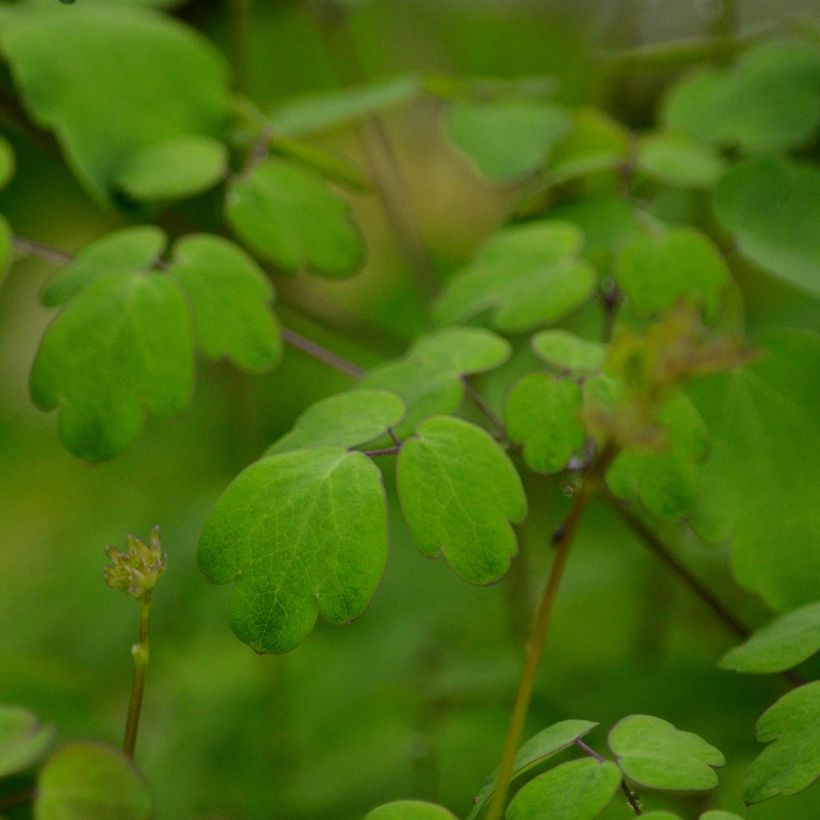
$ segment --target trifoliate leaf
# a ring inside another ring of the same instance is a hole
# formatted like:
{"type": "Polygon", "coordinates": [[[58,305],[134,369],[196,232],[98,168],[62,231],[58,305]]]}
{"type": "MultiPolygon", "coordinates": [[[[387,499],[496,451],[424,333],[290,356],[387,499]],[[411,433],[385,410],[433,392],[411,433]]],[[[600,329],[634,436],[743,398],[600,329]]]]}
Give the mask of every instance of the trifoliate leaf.
{"type": "Polygon", "coordinates": [[[441,553],[455,572],[472,584],[489,584],[502,577],[517,549],[517,542],[511,524],[521,523],[526,515],[527,505],[520,477],[504,451],[484,430],[465,421],[438,415],[419,424],[416,435],[405,442],[398,456],[397,488],[403,512],[420,552],[432,558],[441,553]]]}
{"type": "Polygon", "coordinates": [[[333,446],[350,448],[365,444],[385,434],[388,428],[397,424],[404,414],[404,403],[395,395],[386,391],[361,389],[329,397],[314,404],[299,417],[293,429],[270,447],[266,454],[275,454],[298,449],[321,446],[333,446]]]}
{"type": "Polygon", "coordinates": [[[534,335],[531,341],[532,349],[537,356],[557,371],[583,374],[598,371],[603,366],[606,355],[606,346],[598,342],[585,339],[563,330],[558,329],[543,331],[534,335]]]}
{"type": "Polygon", "coordinates": [[[448,134],[456,146],[471,158],[481,172],[491,180],[502,182],[514,180],[535,170],[544,164],[552,146],[570,129],[570,118],[563,108],[547,102],[532,100],[496,100],[485,102],[459,102],[451,108],[448,125],[448,134]]]}
{"type": "Polygon", "coordinates": [[[512,443],[523,444],[523,459],[533,471],[543,473],[554,473],[563,469],[573,453],[583,445],[586,433],[579,417],[581,402],[581,386],[570,380],[563,380],[547,374],[534,373],[517,382],[508,396],[505,409],[505,422],[508,435],[512,443]]]}
{"type": "Polygon", "coordinates": [[[44,411],[59,408],[59,431],[62,442],[73,454],[91,461],[113,458],[137,437],[147,410],[162,418],[180,412],[189,400],[193,379],[193,354],[190,321],[183,295],[171,279],[159,273],[112,273],[91,284],[57,316],[45,333],[34,361],[30,383],[32,398],[44,411]]]}
{"type": "Polygon", "coordinates": [[[377,807],[369,812],[363,820],[456,820],[456,816],[444,807],[430,803],[419,801],[405,800],[407,801],[397,801],[377,807]]]}
{"type": "Polygon", "coordinates": [[[777,617],[764,627],[756,632],[744,643],[725,654],[718,665],[722,668],[747,673],[775,673],[793,668],[820,650],[820,600],[777,617]]]}
{"type": "Polygon", "coordinates": [[[761,716],[757,724],[757,739],[761,742],[770,744],[755,760],[747,772],[743,796],[747,804],[757,803],[781,795],[795,794],[807,788],[820,777],[820,680],[799,687],[783,696],[761,716]]]}
{"type": "Polygon", "coordinates": [[[68,11],[54,2],[15,16],[3,27],[2,44],[24,103],[38,123],[54,131],[68,162],[83,183],[99,200],[113,199],[119,177],[139,152],[185,134],[219,138],[230,113],[226,64],[217,49],[193,29],[170,18],[143,9],[105,4],[80,4],[68,11]]]}
{"type": "Polygon", "coordinates": [[[667,721],[647,715],[633,715],[621,720],[610,732],[608,740],[610,749],[617,757],[621,769],[627,777],[646,788],[677,791],[699,791],[715,788],[718,784],[717,775],[712,767],[719,767],[725,765],[725,758],[720,751],[695,734],[679,730],[667,721]]]}
{"type": "Polygon", "coordinates": [[[208,189],[225,175],[227,168],[227,148],[222,142],[206,136],[186,135],[172,138],[149,146],[134,154],[117,176],[117,185],[129,196],[137,200],[156,200],[182,198],[194,195],[208,189]]]}
{"type": "Polygon", "coordinates": [[[154,268],[165,246],[167,238],[163,231],[153,226],[139,226],[124,228],[111,232],[83,247],[75,256],[72,261],[51,278],[43,293],[42,300],[45,305],[51,307],[65,304],[84,289],[99,279],[111,273],[129,273],[154,268]]]}
{"type": "Polygon", "coordinates": [[[795,39],[769,42],[748,50],[732,68],[725,71],[710,69],[697,71],[672,88],[664,105],[663,118],[669,127],[685,131],[703,141],[730,147],[738,146],[749,151],[781,150],[800,145],[808,141],[820,122],[820,107],[817,102],[820,91],[820,47],[815,43],[795,39]]]}
{"type": "Polygon", "coordinates": [[[62,745],[47,762],[40,773],[34,811],[36,820],[146,820],[153,818],[153,802],[148,786],[133,764],[117,749],[101,744],[83,741],[76,741],[62,745]]]}
{"type": "Polygon", "coordinates": [[[226,202],[226,215],[233,229],[254,252],[287,270],[307,270],[329,278],[339,278],[353,274],[364,262],[364,246],[360,233],[351,218],[347,204],[327,187],[321,177],[302,166],[279,159],[266,159],[231,185],[226,202]]]}
{"type": "Polygon", "coordinates": [[[739,164],[724,175],[715,190],[715,211],[719,221],[735,238],[742,253],[754,262],[789,283],[820,299],[820,231],[816,228],[820,221],[820,171],[808,165],[799,165],[783,158],[766,157],[739,164]]]}
{"type": "Polygon", "coordinates": [[[552,820],[592,820],[611,802],[621,783],[621,773],[617,766],[609,761],[601,763],[594,759],[589,758],[565,763],[533,779],[518,792],[509,805],[505,817],[509,820],[530,820],[537,817],[548,817],[552,820]]]}
{"type": "Polygon", "coordinates": [[[320,92],[301,96],[283,103],[274,110],[270,117],[273,128],[276,132],[289,136],[298,136],[336,127],[369,117],[391,107],[410,101],[420,93],[420,79],[413,75],[403,75],[375,81],[366,85],[320,92]]]}
{"type": "MultiPolygon", "coordinates": [[[[572,746],[576,740],[583,737],[600,724],[581,720],[565,720],[546,728],[531,738],[523,744],[516,755],[511,780],[523,775],[559,752],[572,746]]],[[[473,808],[465,820],[474,820],[493,795],[497,771],[485,784],[473,801],[473,808]]]]}
{"type": "Polygon", "coordinates": [[[596,277],[592,267],[578,258],[583,242],[583,235],[575,225],[562,222],[537,222],[500,229],[481,249],[475,259],[450,282],[434,307],[433,317],[440,324],[457,323],[491,310],[491,323],[496,329],[506,332],[522,332],[544,324],[554,323],[586,302],[594,292],[596,277]]]}
{"type": "Polygon", "coordinates": [[[701,494],[692,522],[699,533],[713,541],[729,540],[734,573],[742,585],[758,593],[778,611],[791,609],[816,600],[820,583],[820,437],[817,409],[820,404],[820,337],[813,333],[783,332],[760,344],[760,359],[740,369],[693,382],[688,391],[708,425],[712,447],[709,459],[700,466],[701,494]]]}
{"type": "Polygon", "coordinates": [[[569,133],[554,146],[547,168],[546,175],[551,184],[559,184],[593,174],[614,169],[627,160],[630,150],[630,133],[623,125],[596,108],[586,107],[572,113],[572,127],[569,133]]]}
{"type": "Polygon", "coordinates": [[[694,298],[703,305],[710,316],[715,313],[722,292],[729,280],[728,269],[718,250],[707,236],[692,228],[681,227],[636,237],[626,245],[619,257],[615,274],[620,287],[631,304],[642,313],[648,314],[663,311],[682,297],[694,298]]]}
{"type": "Polygon", "coordinates": [[[6,219],[0,214],[0,285],[6,277],[14,256],[13,233],[11,227],[6,219]]]}
{"type": "Polygon", "coordinates": [[[406,414],[395,430],[402,437],[412,433],[419,421],[433,415],[450,413],[457,409],[464,395],[463,375],[483,372],[498,367],[508,359],[511,351],[509,342],[489,331],[477,328],[461,328],[453,327],[427,334],[419,338],[411,349],[402,359],[384,364],[370,371],[360,383],[362,388],[377,388],[394,393],[402,399],[406,407],[406,414]]]}
{"type": "Polygon", "coordinates": [[[708,144],[696,141],[684,133],[674,132],[661,132],[642,136],[638,141],[635,160],[636,168],[648,177],[664,184],[688,188],[710,188],[715,184],[725,168],[725,163],[719,152],[708,144]]]}
{"type": "Polygon", "coordinates": [[[282,356],[278,324],[270,307],[275,291],[264,273],[250,256],[234,244],[219,237],[204,235],[190,235],[176,244],[170,272],[183,286],[192,309],[197,340],[204,353],[211,359],[229,358],[238,366],[250,372],[261,372],[271,368],[282,356]]]}
{"type": "Polygon", "coordinates": [[[13,175],[15,170],[15,158],[13,150],[10,144],[4,137],[0,136],[0,187],[4,187],[9,181],[13,175]]]}
{"type": "Polygon", "coordinates": [[[34,714],[21,707],[15,706],[0,705],[0,778],[14,774],[27,768],[42,756],[54,738],[55,730],[53,726],[42,725],[34,714]]]}
{"type": "Polygon", "coordinates": [[[387,524],[386,503],[379,470],[366,455],[336,447],[321,447],[289,452],[264,458],[245,469],[225,491],[207,520],[199,544],[199,565],[210,582],[218,584],[233,583],[231,598],[231,624],[237,636],[258,652],[285,653],[296,647],[312,631],[319,613],[330,623],[343,624],[363,614],[383,574],[387,553],[387,524]]]}

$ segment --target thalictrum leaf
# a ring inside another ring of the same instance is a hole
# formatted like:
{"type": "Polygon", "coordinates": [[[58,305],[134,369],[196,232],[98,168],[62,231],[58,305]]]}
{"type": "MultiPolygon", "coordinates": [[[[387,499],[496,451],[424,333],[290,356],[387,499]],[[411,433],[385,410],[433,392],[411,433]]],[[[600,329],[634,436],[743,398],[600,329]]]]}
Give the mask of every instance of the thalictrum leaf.
{"type": "Polygon", "coordinates": [[[606,346],[598,342],[585,339],[563,330],[557,329],[539,332],[532,337],[531,344],[534,353],[541,359],[557,371],[581,374],[598,371],[603,365],[606,357],[606,346]]]}
{"type": "Polygon", "coordinates": [[[643,787],[662,790],[685,791],[699,791],[715,788],[718,784],[718,778],[713,768],[725,765],[725,759],[720,751],[695,734],[682,731],[666,721],[648,715],[633,715],[621,720],[610,732],[608,740],[610,749],[618,758],[619,764],[625,775],[643,787]]]}
{"type": "Polygon", "coordinates": [[[820,680],[799,687],[783,696],[761,716],[757,724],[757,739],[761,742],[770,744],[755,760],[747,772],[743,799],[749,804],[757,803],[781,795],[795,794],[807,788],[820,777],[820,680]]]}
{"type": "Polygon", "coordinates": [[[311,633],[319,613],[329,622],[341,625],[363,614],[383,574],[387,552],[387,526],[386,503],[379,470],[366,455],[336,447],[319,447],[268,456],[246,468],[225,491],[207,520],[199,544],[199,563],[207,578],[217,585],[232,582],[231,619],[234,631],[240,639],[259,652],[285,653],[296,647],[311,633]]]}
{"type": "Polygon", "coordinates": [[[22,707],[14,706],[0,705],[0,779],[23,770],[38,760],[52,742],[55,732],[54,726],[42,725],[32,713],[22,707]]]}
{"type": "Polygon", "coordinates": [[[502,577],[517,549],[516,537],[510,523],[522,523],[527,513],[526,499],[519,476],[506,454],[484,429],[452,417],[439,416],[428,419],[420,424],[414,437],[404,442],[398,458],[397,486],[403,513],[421,552],[431,558],[442,553],[455,572],[472,584],[489,584],[502,577]]]}
{"type": "Polygon", "coordinates": [[[48,411],[59,407],[59,436],[73,454],[91,461],[113,458],[137,436],[147,410],[162,418],[180,412],[188,402],[193,383],[193,354],[190,321],[183,295],[171,279],[159,273],[111,273],[90,285],[57,316],[45,333],[32,368],[30,387],[35,404],[48,411]]]}
{"type": "Polygon", "coordinates": [[[287,270],[307,270],[329,278],[345,277],[354,273],[364,262],[364,246],[360,233],[351,218],[347,204],[328,188],[321,177],[302,166],[280,159],[268,159],[261,162],[230,186],[226,204],[227,218],[233,228],[254,252],[287,270]]]}
{"type": "Polygon", "coordinates": [[[366,815],[364,820],[456,820],[456,816],[444,807],[434,804],[420,801],[404,800],[382,805],[372,810],[366,815]]]}
{"type": "Polygon", "coordinates": [[[247,371],[260,372],[271,368],[282,356],[278,324],[270,307],[275,291],[264,273],[250,256],[231,242],[216,236],[190,235],[176,244],[170,272],[183,286],[192,309],[196,334],[200,347],[210,359],[228,358],[247,371]]]}

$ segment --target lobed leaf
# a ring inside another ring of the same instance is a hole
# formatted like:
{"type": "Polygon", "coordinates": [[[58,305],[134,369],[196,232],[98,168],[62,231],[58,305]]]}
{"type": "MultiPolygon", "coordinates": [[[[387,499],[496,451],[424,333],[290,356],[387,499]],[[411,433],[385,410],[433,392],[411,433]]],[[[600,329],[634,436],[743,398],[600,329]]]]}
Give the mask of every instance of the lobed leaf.
{"type": "Polygon", "coordinates": [[[509,439],[516,444],[523,444],[523,459],[533,471],[543,473],[553,473],[564,469],[572,454],[582,446],[587,435],[579,416],[581,405],[581,388],[576,382],[541,373],[534,373],[518,381],[509,393],[505,408],[505,422],[509,439]]]}
{"type": "Polygon", "coordinates": [[[603,366],[606,355],[606,346],[598,342],[582,338],[564,330],[556,329],[539,332],[532,337],[531,344],[534,353],[555,370],[580,374],[598,371],[603,366]]]}
{"type": "Polygon", "coordinates": [[[261,372],[269,369],[279,361],[282,351],[278,324],[269,304],[274,300],[274,289],[253,258],[231,242],[219,237],[202,234],[187,236],[175,245],[173,260],[168,271],[182,284],[191,307],[198,344],[210,359],[229,358],[238,366],[250,372],[261,372]]]}
{"type": "Polygon", "coordinates": [[[449,113],[448,134],[453,143],[473,161],[482,174],[494,181],[503,182],[515,180],[535,170],[544,164],[552,147],[570,129],[570,118],[564,109],[552,103],[535,100],[498,99],[493,101],[479,102],[464,101],[454,104],[449,113]]]}
{"type": "Polygon", "coordinates": [[[744,643],[725,654],[719,663],[720,668],[749,673],[777,673],[794,667],[815,654],[820,648],[820,601],[816,601],[781,615],[756,632],[744,643]]]}
{"type": "MultiPolygon", "coordinates": [[[[599,724],[581,720],[565,720],[544,729],[525,742],[518,751],[514,762],[511,781],[525,774],[559,752],[572,746],[574,742],[587,734],[599,724]]],[[[497,775],[497,770],[487,781],[473,801],[472,810],[465,820],[475,820],[494,793],[494,788],[497,775]]]]}
{"type": "Polygon", "coordinates": [[[53,741],[55,730],[53,726],[41,724],[34,714],[22,707],[5,705],[0,705],[0,778],[15,774],[27,768],[34,763],[42,756],[53,741]]]}
{"type": "Polygon", "coordinates": [[[60,313],[45,332],[32,367],[30,386],[33,401],[44,410],[59,408],[59,434],[66,447],[77,456],[92,461],[108,459],[120,453],[138,434],[148,410],[161,418],[173,415],[186,407],[193,386],[193,354],[190,321],[183,295],[171,279],[159,273],[110,273],[91,284],[60,313]]]}
{"type": "Polygon", "coordinates": [[[548,817],[552,820],[592,820],[611,802],[621,783],[621,772],[615,764],[609,761],[601,763],[591,757],[565,763],[533,779],[518,792],[508,806],[506,816],[507,820],[530,820],[537,817],[548,817]]]}
{"type": "Polygon", "coordinates": [[[743,795],[746,804],[754,804],[781,795],[795,794],[807,788],[820,777],[820,680],[799,687],[783,696],[761,716],[757,724],[757,739],[761,742],[770,744],[755,760],[747,772],[743,795]]]}
{"type": "Polygon", "coordinates": [[[329,278],[339,278],[351,275],[364,263],[364,246],[362,238],[350,215],[348,205],[327,187],[319,175],[297,164],[280,159],[266,159],[231,184],[226,201],[226,216],[233,229],[255,253],[287,270],[307,270],[329,278]]]}
{"type": "Polygon", "coordinates": [[[62,745],[46,763],[40,773],[34,807],[34,817],[38,820],[148,820],[153,816],[153,800],[144,779],[131,762],[117,749],[101,744],[84,741],[76,741],[62,745]]]}
{"type": "Polygon", "coordinates": [[[544,324],[554,323],[586,302],[593,294],[596,282],[595,273],[588,263],[578,258],[583,242],[583,235],[576,226],[565,222],[542,221],[504,228],[493,235],[470,264],[459,272],[447,286],[433,308],[433,318],[439,325],[464,321],[491,310],[491,324],[499,331],[512,333],[525,331],[544,324]]]}
{"type": "Polygon", "coordinates": [[[381,436],[400,421],[404,414],[404,402],[394,394],[380,390],[360,389],[328,397],[312,405],[298,418],[292,430],[272,445],[267,451],[268,455],[317,446],[333,446],[350,448],[365,444],[381,436]]]}
{"type": "Polygon", "coordinates": [[[234,583],[231,596],[231,622],[236,635],[258,652],[285,653],[296,647],[311,632],[320,613],[331,624],[347,623],[363,614],[382,576],[387,557],[387,525],[386,502],[378,468],[365,455],[338,447],[318,447],[273,455],[248,466],[227,488],[207,520],[199,544],[198,561],[208,580],[216,584],[234,583]]]}
{"type": "Polygon", "coordinates": [[[414,437],[404,442],[398,457],[397,487],[402,510],[419,549],[425,556],[434,557],[441,552],[455,573],[475,585],[493,583],[504,575],[518,546],[511,524],[521,523],[526,516],[527,504],[520,478],[506,454],[487,432],[458,418],[439,416],[428,419],[420,424],[414,437]]]}
{"type": "Polygon", "coordinates": [[[70,167],[97,199],[113,201],[120,176],[142,151],[182,136],[220,137],[229,115],[228,73],[224,60],[216,48],[190,27],[149,10],[108,4],[79,4],[68,11],[56,3],[22,10],[7,21],[2,34],[2,45],[24,104],[39,124],[54,131],[70,167]]]}
{"type": "Polygon", "coordinates": [[[401,800],[382,805],[372,810],[365,816],[364,820],[456,820],[456,816],[442,806],[426,802],[411,800],[401,800]]]}
{"type": "Polygon", "coordinates": [[[726,164],[718,151],[707,143],[702,143],[680,132],[660,132],[644,135],[639,139],[636,150],[635,163],[637,170],[652,179],[664,184],[688,188],[704,189],[713,187],[725,169],[726,164]]]}
{"type": "Polygon", "coordinates": [[[780,157],[767,157],[744,162],[734,167],[722,177],[715,191],[714,204],[718,220],[735,237],[741,253],[779,278],[807,292],[816,298],[820,297],[820,232],[816,227],[820,218],[820,170],[807,165],[800,165],[780,157]]]}
{"type": "Polygon", "coordinates": [[[720,767],[726,763],[722,753],[697,735],[679,730],[667,721],[647,715],[633,715],[623,719],[613,727],[609,735],[609,747],[617,757],[621,769],[627,777],[646,788],[677,791],[700,791],[715,788],[718,784],[718,778],[712,767],[720,767]]]}

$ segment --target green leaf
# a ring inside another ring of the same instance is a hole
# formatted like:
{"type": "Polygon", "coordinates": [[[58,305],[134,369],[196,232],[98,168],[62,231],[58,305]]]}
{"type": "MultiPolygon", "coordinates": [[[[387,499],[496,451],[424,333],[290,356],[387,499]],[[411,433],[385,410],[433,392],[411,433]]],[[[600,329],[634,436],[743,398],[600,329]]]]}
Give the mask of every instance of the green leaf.
{"type": "Polygon", "coordinates": [[[747,772],[743,795],[746,804],[754,804],[777,796],[795,794],[807,788],[820,777],[820,680],[804,685],[788,693],[781,698],[762,715],[757,724],[757,739],[761,742],[770,744],[755,760],[747,772]]]}
{"type": "MultiPolygon", "coordinates": [[[[514,780],[528,772],[559,752],[572,746],[576,740],[583,737],[596,727],[598,723],[580,720],[565,720],[546,728],[525,742],[518,751],[514,762],[511,780],[514,780]]],[[[472,810],[465,820],[474,820],[481,812],[483,808],[493,795],[497,772],[488,780],[474,799],[472,810]]]]}
{"type": "Polygon", "coordinates": [[[38,783],[38,793],[35,799],[34,815],[37,820],[148,820],[153,816],[153,800],[144,779],[131,762],[117,749],[101,744],[84,741],[76,741],[62,745],[42,768],[38,783]]]}
{"type": "Polygon", "coordinates": [[[274,131],[288,136],[298,136],[348,124],[371,116],[391,107],[408,102],[420,94],[420,80],[414,75],[401,75],[376,81],[367,85],[344,88],[304,95],[284,103],[274,110],[270,117],[274,131]]]}
{"type": "Polygon", "coordinates": [[[51,307],[65,304],[91,284],[110,273],[128,273],[154,268],[165,247],[167,238],[163,231],[154,226],[137,226],[120,229],[105,235],[82,248],[69,264],[52,277],[43,293],[42,300],[45,305],[51,307]]]}
{"type": "Polygon", "coordinates": [[[596,277],[592,267],[578,258],[584,238],[578,228],[569,223],[544,221],[503,228],[491,237],[471,263],[454,277],[434,306],[433,317],[440,324],[460,322],[491,310],[491,323],[499,331],[512,333],[525,331],[544,324],[554,323],[586,302],[594,292],[596,277]]]}
{"type": "Polygon", "coordinates": [[[630,133],[623,125],[596,108],[583,107],[572,114],[572,131],[554,146],[546,172],[547,180],[554,185],[601,172],[613,170],[628,159],[630,148],[630,133]]]}
{"type": "Polygon", "coordinates": [[[539,332],[532,337],[531,346],[536,355],[557,371],[584,374],[597,371],[603,366],[606,355],[606,346],[600,343],[582,338],[564,330],[557,329],[539,332]]]}
{"type": "Polygon", "coordinates": [[[222,142],[206,136],[185,135],[172,138],[149,146],[134,154],[117,176],[117,185],[135,200],[156,200],[182,198],[199,193],[211,187],[224,176],[227,170],[227,149],[222,142]]]}
{"type": "Polygon", "coordinates": [[[365,444],[385,434],[388,428],[397,424],[404,414],[404,403],[395,395],[386,391],[361,389],[329,397],[314,404],[299,417],[293,429],[268,449],[267,454],[275,454],[308,447],[331,446],[350,448],[365,444]]]}
{"type": "Polygon", "coordinates": [[[14,257],[13,231],[7,220],[0,214],[0,285],[8,273],[14,257]]]}
{"type": "Polygon", "coordinates": [[[605,195],[560,204],[549,211],[550,220],[572,223],[583,232],[585,239],[583,252],[597,264],[599,257],[603,257],[608,268],[610,252],[620,250],[628,241],[643,234],[644,229],[638,218],[635,207],[623,198],[605,195]]]}
{"type": "Polygon", "coordinates": [[[229,107],[226,64],[216,48],[189,26],[147,10],[106,4],[80,4],[68,10],[55,3],[13,15],[3,29],[2,46],[25,104],[38,123],[54,131],[71,168],[96,198],[103,200],[113,198],[119,177],[143,150],[187,134],[219,138],[228,119],[229,107]]]}
{"type": "Polygon", "coordinates": [[[371,191],[373,186],[356,163],[340,154],[331,152],[312,144],[281,135],[277,133],[270,136],[269,151],[287,158],[291,158],[316,171],[328,180],[358,191],[371,191]]]}
{"type": "Polygon", "coordinates": [[[725,163],[719,152],[709,145],[695,140],[683,133],[673,132],[662,132],[642,136],[638,141],[635,160],[637,169],[651,179],[669,185],[690,188],[712,188],[725,169],[725,163]]]}
{"type": "Polygon", "coordinates": [[[693,228],[679,227],[637,237],[627,244],[619,256],[615,273],[618,283],[630,303],[641,313],[650,314],[661,312],[683,297],[695,298],[702,303],[709,315],[713,315],[718,306],[721,294],[730,279],[728,269],[717,248],[706,235],[693,228]]]}
{"type": "Polygon", "coordinates": [[[693,382],[688,391],[708,425],[712,447],[709,459],[700,467],[702,493],[692,523],[703,536],[714,541],[729,540],[734,574],[742,585],[760,594],[778,612],[815,601],[820,584],[820,429],[817,412],[820,401],[820,336],[809,332],[783,332],[764,340],[758,361],[728,373],[693,382]]]}
{"type": "Polygon", "coordinates": [[[207,520],[199,544],[199,565],[210,582],[218,584],[233,582],[231,598],[231,622],[236,635],[258,652],[285,653],[299,645],[313,629],[319,613],[330,623],[343,624],[363,614],[383,574],[387,553],[387,526],[386,503],[379,470],[364,454],[337,447],[321,447],[272,455],[249,466],[229,485],[207,520]]]}
{"type": "Polygon", "coordinates": [[[517,548],[516,536],[510,524],[522,523],[526,516],[527,504],[520,478],[506,454],[485,430],[454,417],[439,416],[428,419],[420,424],[414,437],[404,442],[398,457],[397,487],[402,510],[420,551],[430,558],[442,553],[450,566],[460,576],[473,584],[487,584],[496,581],[504,575],[517,548]]]}
{"type": "Polygon", "coordinates": [[[681,820],[680,816],[664,810],[657,810],[644,813],[641,816],[642,820],[681,820]]]}
{"type": "Polygon", "coordinates": [[[471,158],[480,171],[491,180],[502,182],[515,180],[535,170],[544,164],[552,147],[570,128],[570,118],[564,109],[551,103],[532,100],[496,100],[487,102],[460,102],[453,105],[449,116],[448,133],[455,145],[471,158]]]}
{"type": "Polygon", "coordinates": [[[505,816],[509,820],[531,820],[537,817],[548,817],[552,820],[592,820],[608,805],[615,795],[621,782],[621,773],[617,766],[608,760],[602,763],[590,758],[565,763],[533,779],[519,791],[509,805],[505,816]]]}
{"type": "Polygon", "coordinates": [[[720,810],[711,810],[704,813],[700,816],[700,820],[744,820],[741,817],[733,813],[727,812],[720,810]]]}
{"type": "Polygon", "coordinates": [[[364,820],[456,820],[456,816],[444,807],[427,802],[408,800],[403,800],[385,804],[374,809],[367,814],[364,820]]]}
{"type": "Polygon", "coordinates": [[[715,212],[722,225],[733,234],[742,253],[754,262],[789,283],[798,287],[816,297],[820,297],[820,231],[816,230],[820,219],[820,170],[811,166],[797,164],[783,158],[766,157],[739,164],[723,176],[715,191],[715,212]]]}
{"type": "Polygon", "coordinates": [[[193,356],[190,322],[184,297],[171,279],[158,273],[112,273],[91,284],[59,314],[46,331],[34,361],[30,384],[33,401],[44,410],[59,408],[59,431],[62,442],[73,454],[93,462],[114,457],[137,437],[147,410],[162,418],[180,412],[189,400],[193,379],[193,356]]]}
{"type": "Polygon", "coordinates": [[[688,132],[695,138],[718,145],[740,147],[748,151],[769,151],[786,149],[807,143],[820,122],[818,95],[820,88],[820,45],[795,39],[768,42],[747,51],[733,67],[726,71],[711,69],[697,71],[672,88],[664,105],[663,118],[669,127],[688,132]]]}
{"type": "Polygon", "coordinates": [[[26,769],[42,756],[53,740],[55,733],[54,727],[41,724],[34,714],[21,707],[0,705],[0,778],[6,777],[26,769]]]}
{"type": "Polygon", "coordinates": [[[523,454],[525,462],[534,472],[553,473],[562,470],[574,452],[582,447],[587,435],[579,417],[581,402],[581,386],[570,380],[563,380],[547,374],[533,373],[517,382],[508,396],[505,409],[505,422],[509,439],[516,444],[523,444],[523,454]]]}
{"type": "Polygon", "coordinates": [[[682,731],[662,719],[645,715],[632,715],[618,722],[610,732],[608,740],[610,749],[617,757],[621,769],[627,777],[646,788],[679,791],[700,791],[715,788],[718,784],[717,773],[711,768],[725,765],[725,759],[720,751],[695,734],[682,731]]]}
{"type": "Polygon", "coordinates": [[[8,140],[4,137],[0,136],[0,188],[5,187],[8,183],[14,174],[15,168],[15,157],[14,152],[8,140]]]}
{"type": "Polygon", "coordinates": [[[351,275],[364,263],[364,242],[351,217],[347,204],[327,187],[321,177],[304,167],[279,159],[266,159],[231,185],[226,202],[226,215],[233,229],[254,252],[287,270],[307,270],[329,278],[338,278],[351,275]]]}
{"type": "Polygon", "coordinates": [[[360,383],[361,388],[377,388],[394,393],[402,399],[406,407],[406,414],[395,430],[399,436],[409,435],[423,418],[455,411],[461,403],[465,390],[463,376],[493,369],[501,365],[509,358],[511,350],[509,342],[485,329],[451,327],[421,336],[402,359],[374,368],[360,383]]]}
{"type": "Polygon", "coordinates": [[[248,372],[261,372],[269,369],[279,361],[282,352],[278,324],[270,307],[275,291],[264,273],[252,258],[234,244],[222,238],[202,234],[188,236],[176,244],[170,272],[182,285],[191,305],[198,342],[204,353],[211,359],[228,358],[248,372]]]}
{"type": "Polygon", "coordinates": [[[722,668],[747,673],[775,673],[790,669],[814,655],[820,648],[820,601],[816,601],[777,617],[763,628],[757,631],[744,643],[725,654],[718,665],[722,668]]]}

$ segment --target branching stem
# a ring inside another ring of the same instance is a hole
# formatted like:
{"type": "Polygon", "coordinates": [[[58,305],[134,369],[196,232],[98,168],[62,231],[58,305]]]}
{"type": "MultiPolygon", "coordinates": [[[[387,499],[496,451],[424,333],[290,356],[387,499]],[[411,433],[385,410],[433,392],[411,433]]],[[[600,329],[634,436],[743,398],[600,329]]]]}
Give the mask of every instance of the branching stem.
{"type": "Polygon", "coordinates": [[[487,820],[500,820],[503,815],[512,775],[515,758],[521,742],[526,719],[533,693],[536,677],[555,604],[571,547],[589,501],[599,482],[616,454],[615,446],[607,445],[593,464],[575,496],[567,517],[559,529],[555,542],[555,555],[526,647],[524,665],[503,750],[493,794],[487,812],[487,820]]]}
{"type": "Polygon", "coordinates": [[[132,647],[134,670],[123,745],[123,750],[127,757],[133,758],[135,749],[144,693],[147,667],[149,660],[150,599],[150,594],[146,593],[139,599],[140,609],[138,640],[132,647]]]}
{"type": "MultiPolygon", "coordinates": [[[[631,808],[636,815],[640,816],[642,812],[639,799],[637,795],[631,788],[624,778],[621,779],[621,788],[631,808]]],[[[582,739],[577,738],[574,742],[580,749],[600,763],[605,762],[605,758],[589,746],[582,739]]]]}

